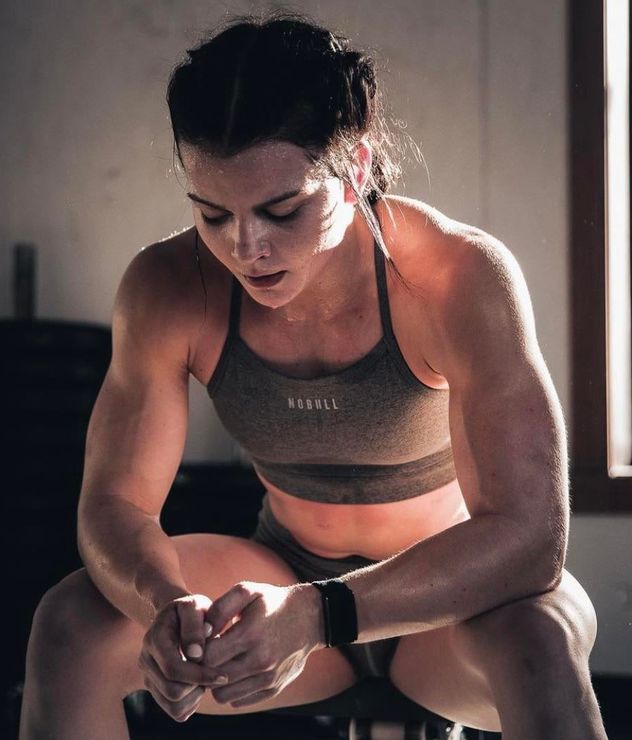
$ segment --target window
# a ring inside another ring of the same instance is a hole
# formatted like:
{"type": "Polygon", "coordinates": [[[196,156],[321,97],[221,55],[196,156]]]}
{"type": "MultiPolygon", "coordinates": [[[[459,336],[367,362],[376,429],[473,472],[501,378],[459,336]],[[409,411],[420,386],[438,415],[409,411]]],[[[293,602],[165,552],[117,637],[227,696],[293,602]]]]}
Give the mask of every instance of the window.
{"type": "Polygon", "coordinates": [[[571,492],[573,512],[632,512],[632,382],[630,318],[630,246],[629,47],[629,5],[627,0],[573,0],[569,3],[570,117],[570,248],[572,365],[571,388],[573,452],[571,460],[571,492]]]}

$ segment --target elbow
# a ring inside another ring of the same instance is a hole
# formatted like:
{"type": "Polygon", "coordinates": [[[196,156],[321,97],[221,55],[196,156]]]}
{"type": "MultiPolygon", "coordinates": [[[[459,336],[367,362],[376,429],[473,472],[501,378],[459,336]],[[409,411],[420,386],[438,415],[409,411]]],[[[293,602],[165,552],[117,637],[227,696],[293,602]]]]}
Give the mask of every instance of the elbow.
{"type": "Polygon", "coordinates": [[[76,541],[78,553],[83,564],[86,565],[86,558],[88,547],[88,543],[90,539],[89,524],[90,518],[87,512],[87,505],[85,499],[80,497],[77,511],[76,528],[76,541]]]}
{"type": "Polygon", "coordinates": [[[77,549],[79,557],[83,565],[87,568],[88,564],[88,549],[86,543],[87,539],[85,533],[82,529],[78,523],[77,527],[76,542],[77,549]]]}
{"type": "Polygon", "coordinates": [[[563,577],[568,545],[568,510],[551,507],[530,520],[530,526],[525,527],[525,519],[519,531],[514,530],[514,537],[521,538],[526,545],[526,551],[523,562],[525,568],[530,572],[535,587],[542,593],[553,590],[558,587],[563,577]]]}
{"type": "Polygon", "coordinates": [[[114,529],[110,517],[110,512],[107,499],[99,497],[80,495],[77,511],[76,543],[79,556],[86,569],[90,570],[95,561],[100,562],[104,559],[101,544],[108,541],[109,535],[114,529]]]}
{"type": "Polygon", "coordinates": [[[79,556],[83,564],[86,565],[85,550],[84,544],[86,539],[85,526],[85,520],[82,513],[81,499],[79,505],[77,512],[76,525],[76,545],[79,556]]]}
{"type": "Polygon", "coordinates": [[[550,528],[538,523],[530,527],[526,526],[524,519],[518,522],[512,517],[505,541],[508,552],[512,553],[510,558],[519,569],[522,586],[534,594],[544,593],[555,589],[561,582],[564,570],[567,546],[566,527],[563,531],[563,536],[553,535],[550,528]]]}
{"type": "Polygon", "coordinates": [[[569,525],[568,510],[561,512],[552,519],[554,523],[549,529],[549,536],[547,541],[543,548],[543,568],[547,584],[547,590],[552,590],[558,587],[563,578],[568,546],[568,533],[569,525]]]}
{"type": "Polygon", "coordinates": [[[559,561],[556,554],[558,552],[554,549],[547,567],[545,567],[545,577],[546,591],[550,591],[553,590],[559,586],[562,580],[564,569],[564,563],[559,561]]]}
{"type": "Polygon", "coordinates": [[[94,554],[94,547],[90,547],[90,542],[95,539],[91,535],[86,519],[79,516],[77,518],[76,544],[79,557],[84,567],[90,572],[92,564],[92,559],[91,554],[94,554]]]}
{"type": "Polygon", "coordinates": [[[540,594],[551,591],[558,587],[562,579],[566,554],[566,544],[557,542],[546,542],[538,541],[529,551],[525,565],[537,578],[536,586],[540,594]]]}

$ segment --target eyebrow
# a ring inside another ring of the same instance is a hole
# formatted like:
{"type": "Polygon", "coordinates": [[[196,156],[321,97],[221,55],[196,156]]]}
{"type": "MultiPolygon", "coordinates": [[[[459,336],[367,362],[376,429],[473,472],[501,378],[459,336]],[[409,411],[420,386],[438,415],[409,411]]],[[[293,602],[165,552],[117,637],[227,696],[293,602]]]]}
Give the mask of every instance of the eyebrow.
{"type": "MultiPolygon", "coordinates": [[[[289,199],[301,193],[301,190],[293,190],[282,193],[255,206],[255,209],[258,209],[273,205],[285,200],[289,199]]],[[[187,193],[187,196],[194,201],[209,206],[218,210],[228,211],[228,209],[223,206],[202,198],[192,193],[187,193]]]]}

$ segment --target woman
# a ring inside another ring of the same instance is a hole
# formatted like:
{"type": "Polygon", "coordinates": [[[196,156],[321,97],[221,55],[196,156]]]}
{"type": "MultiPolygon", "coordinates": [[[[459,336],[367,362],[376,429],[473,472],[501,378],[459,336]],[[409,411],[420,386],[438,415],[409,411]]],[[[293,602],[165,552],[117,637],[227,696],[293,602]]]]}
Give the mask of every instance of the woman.
{"type": "Polygon", "coordinates": [[[596,615],[587,594],[564,567],[569,513],[565,429],[559,402],[537,343],[530,298],[520,268],[508,249],[487,233],[451,219],[418,200],[385,195],[399,170],[388,154],[389,134],[383,119],[373,61],[340,37],[298,16],[276,14],[263,19],[236,19],[193,51],[171,77],[168,100],[177,151],[186,176],[196,226],[137,253],[123,276],[114,304],[112,362],[90,419],[78,521],[78,541],[85,568],[70,575],[44,596],[35,615],[29,644],[20,737],[25,738],[128,738],[121,699],[145,687],[169,716],[183,722],[193,713],[249,712],[312,702],[339,693],[364,675],[387,675],[409,698],[452,720],[517,738],[606,738],[589,677],[588,657],[596,635],[596,615]],[[249,453],[267,493],[252,539],[200,533],[169,538],[160,527],[159,514],[181,459],[185,439],[189,372],[205,385],[225,426],[249,453]]]}

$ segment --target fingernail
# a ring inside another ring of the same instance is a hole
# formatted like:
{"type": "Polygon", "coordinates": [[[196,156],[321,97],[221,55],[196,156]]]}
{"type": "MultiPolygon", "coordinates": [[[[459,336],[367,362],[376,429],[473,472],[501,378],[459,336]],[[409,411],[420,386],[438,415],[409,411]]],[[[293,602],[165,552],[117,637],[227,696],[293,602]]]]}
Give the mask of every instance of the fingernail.
{"type": "Polygon", "coordinates": [[[213,627],[210,623],[206,622],[204,622],[204,629],[205,637],[210,637],[213,631],[213,627]]]}
{"type": "Polygon", "coordinates": [[[186,652],[187,657],[194,658],[199,658],[203,655],[203,650],[201,646],[197,644],[192,644],[187,647],[186,652]]]}
{"type": "Polygon", "coordinates": [[[228,683],[228,677],[224,675],[220,675],[215,678],[214,683],[221,685],[224,685],[228,683]]]}

